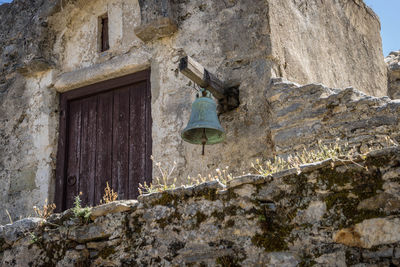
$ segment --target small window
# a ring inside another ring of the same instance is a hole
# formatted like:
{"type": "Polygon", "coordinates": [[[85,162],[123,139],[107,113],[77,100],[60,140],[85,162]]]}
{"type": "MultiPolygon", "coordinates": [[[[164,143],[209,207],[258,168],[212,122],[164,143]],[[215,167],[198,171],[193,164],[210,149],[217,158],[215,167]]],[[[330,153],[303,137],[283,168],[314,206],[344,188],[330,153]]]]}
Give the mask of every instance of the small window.
{"type": "Polygon", "coordinates": [[[109,31],[108,18],[107,13],[106,15],[100,16],[99,19],[99,47],[100,52],[102,52],[106,51],[110,48],[109,45],[109,31]]]}

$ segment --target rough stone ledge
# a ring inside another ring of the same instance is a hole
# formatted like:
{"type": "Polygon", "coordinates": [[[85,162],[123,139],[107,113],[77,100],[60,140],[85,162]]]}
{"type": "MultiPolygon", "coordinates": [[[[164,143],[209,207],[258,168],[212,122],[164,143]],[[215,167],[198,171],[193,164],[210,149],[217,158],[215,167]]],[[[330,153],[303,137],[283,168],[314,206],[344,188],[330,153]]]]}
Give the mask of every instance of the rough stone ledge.
{"type": "Polygon", "coordinates": [[[96,219],[98,217],[103,216],[109,214],[128,211],[135,209],[138,205],[138,201],[136,200],[118,200],[120,201],[116,201],[108,203],[93,207],[91,211],[91,216],[90,216],[92,220],[96,219]]]}
{"type": "Polygon", "coordinates": [[[32,217],[34,218],[25,218],[17,221],[11,224],[8,224],[0,228],[0,240],[3,239],[5,243],[6,243],[10,245],[21,238],[25,237],[26,234],[30,231],[36,228],[42,223],[44,222],[44,220],[40,218],[36,218],[32,217]]]}
{"type": "Polygon", "coordinates": [[[187,187],[183,186],[178,188],[161,192],[140,195],[138,198],[138,202],[145,204],[150,204],[164,197],[166,194],[171,196],[180,198],[185,197],[189,197],[206,194],[211,190],[217,191],[226,189],[226,186],[216,180],[217,181],[212,181],[203,183],[198,185],[188,186],[187,187]]]}
{"type": "Polygon", "coordinates": [[[299,166],[299,169],[294,168],[285,170],[266,176],[249,174],[244,176],[239,176],[228,182],[227,189],[236,187],[240,186],[244,184],[260,184],[295,174],[300,174],[306,172],[312,172],[312,171],[324,168],[328,166],[332,167],[336,167],[355,163],[359,163],[366,159],[371,158],[375,158],[384,156],[390,154],[400,153],[400,147],[390,147],[379,150],[372,151],[365,155],[358,155],[353,159],[327,159],[322,161],[305,164],[299,166]]]}
{"type": "MultiPolygon", "coordinates": [[[[365,161],[371,161],[376,158],[387,157],[400,154],[400,147],[389,147],[379,150],[372,151],[367,154],[358,156],[352,160],[336,160],[328,159],[323,161],[306,164],[299,166],[299,169],[289,169],[266,176],[249,174],[244,176],[237,177],[227,183],[227,187],[217,180],[203,183],[202,184],[185,187],[180,187],[172,190],[168,190],[161,192],[140,195],[137,200],[125,200],[117,201],[93,207],[91,217],[92,220],[105,215],[120,212],[131,211],[138,207],[140,203],[152,206],[151,205],[162,198],[166,195],[180,198],[207,195],[210,191],[219,192],[223,195],[229,189],[238,187],[247,184],[261,184],[270,182],[274,180],[297,174],[308,172],[307,173],[327,167],[327,166],[334,167],[365,161]]],[[[45,220],[38,218],[27,218],[0,227],[0,238],[5,239],[7,243],[11,243],[18,239],[21,234],[36,227],[41,223],[47,224],[45,220]]],[[[71,209],[59,214],[54,214],[46,221],[48,222],[61,225],[63,221],[70,219],[73,215],[71,209]]]]}

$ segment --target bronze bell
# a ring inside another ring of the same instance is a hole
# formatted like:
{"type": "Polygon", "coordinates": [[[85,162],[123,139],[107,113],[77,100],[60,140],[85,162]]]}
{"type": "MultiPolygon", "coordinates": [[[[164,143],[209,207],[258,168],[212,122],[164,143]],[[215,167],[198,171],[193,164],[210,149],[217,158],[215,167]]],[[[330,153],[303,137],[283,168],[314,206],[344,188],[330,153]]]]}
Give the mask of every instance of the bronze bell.
{"type": "Polygon", "coordinates": [[[208,90],[204,90],[200,92],[201,96],[198,94],[196,95],[197,99],[193,102],[191,115],[187,127],[182,131],[181,135],[182,139],[192,144],[203,144],[202,155],[204,155],[204,146],[207,145],[217,144],[218,143],[223,142],[226,136],[224,131],[218,119],[216,108],[217,107],[215,101],[211,98],[211,94],[208,90]]]}

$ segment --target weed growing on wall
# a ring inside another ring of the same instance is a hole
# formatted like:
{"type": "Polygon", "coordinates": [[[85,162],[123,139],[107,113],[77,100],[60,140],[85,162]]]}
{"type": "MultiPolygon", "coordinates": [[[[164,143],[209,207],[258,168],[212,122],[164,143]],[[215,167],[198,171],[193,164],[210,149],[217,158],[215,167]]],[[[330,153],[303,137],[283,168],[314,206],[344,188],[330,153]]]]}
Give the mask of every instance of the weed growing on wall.
{"type": "Polygon", "coordinates": [[[100,200],[100,204],[109,203],[114,201],[117,200],[118,196],[118,193],[113,191],[113,190],[109,185],[107,181],[106,184],[106,188],[104,189],[104,193],[103,198],[104,199],[100,200]]]}
{"type": "MultiPolygon", "coordinates": [[[[350,161],[354,164],[363,168],[365,168],[353,160],[359,155],[355,147],[351,147],[346,143],[340,145],[338,140],[332,144],[324,144],[320,141],[319,141],[316,149],[309,150],[305,149],[300,153],[298,153],[284,157],[275,156],[274,159],[263,162],[256,160],[256,162],[251,164],[252,169],[258,174],[265,176],[292,168],[299,169],[301,165],[332,159],[336,161],[350,161]]],[[[161,162],[156,162],[152,156],[151,158],[158,168],[161,177],[156,177],[153,183],[147,184],[146,182],[143,184],[139,184],[139,193],[142,194],[152,193],[175,189],[177,179],[173,175],[176,168],[176,162],[169,168],[163,166],[161,162]]],[[[217,180],[223,184],[227,185],[227,182],[233,179],[233,175],[229,171],[229,166],[224,169],[216,169],[215,173],[209,174],[205,176],[199,175],[195,177],[188,176],[186,182],[181,186],[191,186],[210,181],[214,181],[217,180]]],[[[395,141],[386,136],[383,144],[381,144],[379,148],[371,144],[367,145],[366,153],[376,149],[380,149],[386,147],[400,145],[395,141]]]]}
{"type": "Polygon", "coordinates": [[[11,224],[13,224],[13,221],[10,214],[8,210],[7,209],[5,210],[7,214],[11,224]]]}
{"type": "MultiPolygon", "coordinates": [[[[176,182],[177,178],[172,176],[176,167],[176,161],[170,169],[162,166],[161,162],[155,162],[159,170],[161,177],[156,177],[153,183],[147,184],[146,182],[143,184],[139,184],[139,193],[142,194],[161,192],[168,190],[176,189],[176,182]]],[[[228,166],[223,169],[216,169],[214,173],[203,176],[199,174],[195,177],[188,176],[183,186],[191,186],[210,181],[214,181],[217,180],[222,183],[226,185],[228,181],[233,179],[233,175],[228,172],[229,168],[228,166]]],[[[152,158],[153,162],[154,160],[153,156],[152,158]]]]}
{"type": "MultiPolygon", "coordinates": [[[[74,206],[72,209],[73,213],[76,218],[80,218],[84,220],[84,222],[88,222],[90,218],[91,212],[91,207],[82,207],[81,204],[81,200],[79,195],[78,195],[75,197],[74,206]]],[[[81,192],[80,195],[82,194],[81,192]]]]}
{"type": "Polygon", "coordinates": [[[138,189],[140,194],[147,193],[161,192],[167,190],[175,189],[176,187],[175,182],[176,184],[176,178],[171,177],[176,167],[177,163],[175,161],[172,166],[173,167],[167,168],[169,167],[164,167],[161,162],[157,162],[154,158],[155,157],[151,156],[151,160],[153,161],[159,172],[161,176],[156,176],[153,183],[147,184],[145,181],[143,185],[139,183],[139,187],[138,189]]]}
{"type": "Polygon", "coordinates": [[[53,214],[54,210],[55,210],[56,206],[54,203],[48,204],[48,198],[47,200],[46,198],[45,203],[42,208],[35,206],[33,206],[33,209],[36,215],[37,216],[41,218],[46,219],[52,214],[53,214]]]}
{"type": "Polygon", "coordinates": [[[340,159],[349,158],[352,153],[353,155],[352,149],[349,148],[347,144],[340,145],[336,142],[335,144],[327,145],[318,142],[318,147],[314,150],[308,150],[304,149],[301,153],[297,153],[293,155],[289,155],[287,158],[276,156],[272,160],[268,160],[262,163],[258,158],[255,163],[251,163],[252,168],[259,174],[265,176],[285,170],[294,168],[298,169],[300,165],[321,161],[328,159],[340,159]]]}
{"type": "MultiPolygon", "coordinates": [[[[353,161],[354,159],[358,154],[358,153],[355,147],[350,147],[347,143],[339,144],[339,139],[333,144],[326,145],[319,141],[316,149],[310,150],[304,149],[301,153],[297,153],[284,158],[284,157],[275,156],[273,160],[268,160],[262,163],[260,160],[256,160],[256,163],[251,163],[252,168],[259,174],[265,176],[285,170],[294,168],[299,169],[300,165],[308,164],[329,159],[338,160],[349,160],[353,163],[362,167],[364,167],[353,161]]],[[[368,146],[365,152],[367,153],[373,151],[373,150],[391,146],[398,146],[399,144],[387,136],[384,143],[380,147],[368,146]]]]}

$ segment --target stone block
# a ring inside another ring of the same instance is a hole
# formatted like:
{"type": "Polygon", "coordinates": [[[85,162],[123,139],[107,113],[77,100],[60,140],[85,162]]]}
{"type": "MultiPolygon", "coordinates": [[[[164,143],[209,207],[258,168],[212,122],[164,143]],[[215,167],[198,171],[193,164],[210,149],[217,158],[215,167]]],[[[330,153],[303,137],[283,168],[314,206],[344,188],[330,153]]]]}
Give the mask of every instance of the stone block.
{"type": "Polygon", "coordinates": [[[342,229],[334,234],[333,239],[335,242],[354,247],[371,248],[371,247],[386,244],[392,244],[400,241],[400,219],[396,218],[377,218],[373,219],[365,220],[351,228],[342,229]]]}
{"type": "Polygon", "coordinates": [[[155,20],[144,25],[139,26],[134,29],[135,33],[142,41],[147,42],[158,39],[160,38],[169,36],[176,32],[178,29],[177,25],[170,18],[166,18],[162,17],[155,20]]]}
{"type": "Polygon", "coordinates": [[[97,218],[98,217],[113,213],[129,211],[133,209],[138,205],[138,201],[136,200],[119,200],[121,201],[116,201],[96,206],[91,209],[91,213],[90,218],[93,220],[97,218]]]}
{"type": "Polygon", "coordinates": [[[294,220],[300,224],[308,223],[311,224],[315,224],[319,222],[320,222],[327,210],[326,203],[321,201],[314,201],[312,202],[311,202],[307,208],[308,209],[298,211],[297,217],[294,220]]]}
{"type": "Polygon", "coordinates": [[[68,239],[81,243],[87,242],[100,239],[104,239],[110,237],[114,231],[114,229],[112,228],[101,225],[94,224],[90,224],[88,225],[78,226],[73,228],[68,231],[68,239]]]}
{"type": "Polygon", "coordinates": [[[2,232],[0,238],[2,237],[6,243],[11,244],[19,239],[24,237],[30,232],[37,228],[38,228],[38,226],[44,222],[44,220],[40,218],[27,218],[17,221],[12,224],[8,224],[3,227],[3,231],[2,232]]]}

